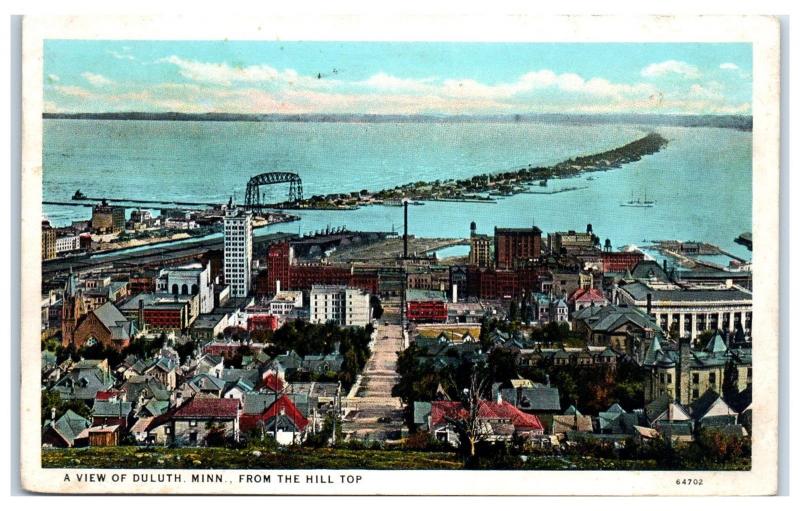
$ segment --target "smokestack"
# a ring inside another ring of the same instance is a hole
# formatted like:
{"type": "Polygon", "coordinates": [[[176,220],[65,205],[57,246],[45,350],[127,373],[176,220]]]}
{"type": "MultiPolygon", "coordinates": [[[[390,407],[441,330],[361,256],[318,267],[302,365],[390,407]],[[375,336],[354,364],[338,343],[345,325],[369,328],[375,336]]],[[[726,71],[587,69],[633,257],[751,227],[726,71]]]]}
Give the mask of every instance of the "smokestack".
{"type": "Polygon", "coordinates": [[[676,399],[681,404],[689,404],[691,393],[689,392],[690,384],[691,354],[690,338],[682,338],[678,340],[679,346],[679,352],[676,382],[676,399]]]}
{"type": "Polygon", "coordinates": [[[140,331],[144,331],[144,300],[140,299],[138,303],[138,314],[137,321],[138,325],[137,326],[140,331]]]}
{"type": "Polygon", "coordinates": [[[403,258],[406,259],[408,258],[408,200],[404,198],[403,202],[404,214],[404,224],[403,247],[403,258]]]}
{"type": "Polygon", "coordinates": [[[646,307],[646,311],[648,315],[651,315],[652,307],[652,295],[651,293],[647,293],[646,297],[647,301],[646,307]]]}
{"type": "Polygon", "coordinates": [[[452,303],[458,303],[458,285],[454,283],[451,287],[452,295],[452,303]]]}
{"type": "Polygon", "coordinates": [[[280,280],[276,280],[276,294],[280,293],[281,289],[281,282],[280,280]]]}

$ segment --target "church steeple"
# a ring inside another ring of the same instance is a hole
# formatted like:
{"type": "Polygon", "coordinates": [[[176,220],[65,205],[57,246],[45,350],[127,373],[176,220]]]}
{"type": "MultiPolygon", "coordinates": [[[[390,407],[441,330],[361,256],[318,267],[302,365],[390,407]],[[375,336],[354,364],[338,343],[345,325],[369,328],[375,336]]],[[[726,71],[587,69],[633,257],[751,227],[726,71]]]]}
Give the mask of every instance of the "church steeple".
{"type": "Polygon", "coordinates": [[[73,343],[74,339],[73,336],[79,322],[86,313],[86,308],[82,292],[78,287],[77,276],[76,278],[71,269],[65,285],[62,301],[61,322],[62,346],[66,347],[73,343]]]}

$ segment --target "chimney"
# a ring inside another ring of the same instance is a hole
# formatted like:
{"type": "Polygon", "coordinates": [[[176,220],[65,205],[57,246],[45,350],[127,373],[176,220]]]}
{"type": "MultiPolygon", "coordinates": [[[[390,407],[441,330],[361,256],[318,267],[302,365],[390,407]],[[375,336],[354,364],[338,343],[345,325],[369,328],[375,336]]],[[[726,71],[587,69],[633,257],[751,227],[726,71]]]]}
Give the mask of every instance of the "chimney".
{"type": "Polygon", "coordinates": [[[138,307],[137,326],[139,331],[143,331],[145,327],[144,322],[144,300],[140,299],[138,303],[138,307]]]}
{"type": "Polygon", "coordinates": [[[690,402],[691,358],[691,342],[689,338],[682,338],[678,340],[679,346],[679,353],[676,378],[676,400],[681,404],[687,404],[690,402]]]}
{"type": "Polygon", "coordinates": [[[408,258],[408,200],[403,198],[404,220],[403,248],[403,258],[406,259],[408,258]]]}
{"type": "Polygon", "coordinates": [[[663,259],[663,264],[662,262],[663,269],[666,274],[667,271],[667,258],[663,259]]]}
{"type": "Polygon", "coordinates": [[[454,283],[451,287],[452,295],[452,303],[454,304],[458,303],[458,285],[454,283]]]}
{"type": "Polygon", "coordinates": [[[280,280],[276,280],[276,294],[280,293],[281,291],[281,284],[280,280]]]}
{"type": "Polygon", "coordinates": [[[648,315],[648,316],[652,315],[652,295],[651,293],[647,293],[646,298],[647,302],[646,303],[646,311],[648,315]]]}

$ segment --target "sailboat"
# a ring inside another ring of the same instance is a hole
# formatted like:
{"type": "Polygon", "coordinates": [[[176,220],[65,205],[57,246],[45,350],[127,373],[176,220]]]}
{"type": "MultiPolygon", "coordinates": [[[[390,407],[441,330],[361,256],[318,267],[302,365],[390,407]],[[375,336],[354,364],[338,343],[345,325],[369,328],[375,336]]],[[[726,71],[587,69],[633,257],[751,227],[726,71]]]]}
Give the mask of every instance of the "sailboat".
{"type": "Polygon", "coordinates": [[[625,207],[650,208],[655,204],[655,201],[648,199],[645,191],[644,198],[638,197],[636,199],[632,198],[628,202],[620,204],[620,206],[625,207]]]}

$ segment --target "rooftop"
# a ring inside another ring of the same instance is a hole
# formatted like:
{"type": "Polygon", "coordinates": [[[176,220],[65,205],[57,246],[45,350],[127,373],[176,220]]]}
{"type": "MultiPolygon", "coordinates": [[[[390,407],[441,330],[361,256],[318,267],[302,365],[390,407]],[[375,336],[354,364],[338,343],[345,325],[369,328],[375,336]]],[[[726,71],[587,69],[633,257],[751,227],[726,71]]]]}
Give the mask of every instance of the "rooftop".
{"type": "Polygon", "coordinates": [[[406,292],[406,301],[433,301],[446,302],[447,300],[445,293],[441,291],[418,289],[408,289],[406,292]]]}

